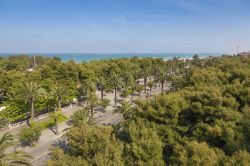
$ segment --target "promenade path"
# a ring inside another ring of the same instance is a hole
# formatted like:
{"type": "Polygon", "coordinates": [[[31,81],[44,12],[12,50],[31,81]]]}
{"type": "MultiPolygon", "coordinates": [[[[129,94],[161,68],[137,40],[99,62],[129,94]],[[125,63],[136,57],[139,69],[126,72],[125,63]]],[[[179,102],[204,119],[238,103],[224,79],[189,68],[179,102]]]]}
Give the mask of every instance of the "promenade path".
{"type": "MultiPolygon", "coordinates": [[[[20,148],[20,150],[22,150],[32,155],[33,157],[32,163],[36,166],[43,166],[49,158],[49,151],[51,147],[56,146],[60,146],[63,142],[63,135],[65,132],[64,130],[71,127],[68,123],[69,122],[64,122],[60,124],[59,125],[59,135],[55,135],[54,130],[52,129],[47,129],[43,131],[41,136],[35,147],[28,147],[30,146],[20,148]]],[[[113,107],[109,106],[105,112],[106,113],[101,112],[97,112],[95,115],[97,124],[101,125],[104,124],[115,124],[119,123],[122,119],[122,115],[120,114],[113,114],[113,107]]]]}
{"type": "MultiPolygon", "coordinates": [[[[60,123],[59,126],[59,135],[55,135],[55,132],[53,128],[47,129],[44,130],[39,140],[36,145],[37,146],[32,147],[26,146],[28,147],[19,147],[18,149],[26,152],[32,155],[33,157],[32,163],[36,166],[42,166],[46,164],[46,162],[49,158],[49,153],[51,148],[57,146],[63,146],[64,139],[63,136],[64,132],[65,134],[65,129],[69,128],[71,127],[68,122],[67,120],[66,122],[60,123]]],[[[105,94],[105,98],[110,99],[110,104],[106,109],[104,112],[100,111],[96,111],[94,115],[95,118],[98,125],[104,125],[115,124],[119,123],[123,119],[121,114],[114,114],[113,111],[115,109],[114,104],[114,94],[112,93],[107,93],[109,94],[105,94]]],[[[73,106],[71,107],[63,108],[62,111],[67,117],[69,117],[77,110],[81,108],[82,107],[77,106],[73,106]]],[[[14,135],[17,134],[20,130],[22,128],[26,126],[26,124],[21,124],[23,125],[18,125],[14,127],[12,127],[8,130],[14,135]]],[[[162,88],[158,87],[153,89],[149,92],[149,96],[160,94],[162,88]]],[[[36,120],[37,121],[41,121],[45,120],[49,118],[49,115],[45,115],[36,120]]],[[[139,99],[146,99],[146,94],[142,93],[140,98],[139,96],[134,97],[136,98],[135,99],[141,98],[139,99]]],[[[129,97],[125,99],[131,102],[131,97],[129,97]]],[[[97,96],[100,97],[100,92],[97,92],[97,96]]],[[[118,101],[119,99],[121,100],[122,99],[118,97],[118,101]]]]}

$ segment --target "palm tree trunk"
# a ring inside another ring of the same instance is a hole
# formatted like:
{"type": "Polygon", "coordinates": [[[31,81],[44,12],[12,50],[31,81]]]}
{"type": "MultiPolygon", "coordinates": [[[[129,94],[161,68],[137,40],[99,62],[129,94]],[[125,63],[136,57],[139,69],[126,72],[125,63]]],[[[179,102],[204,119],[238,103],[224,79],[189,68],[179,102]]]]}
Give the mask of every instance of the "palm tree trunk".
{"type": "Polygon", "coordinates": [[[61,112],[61,96],[59,96],[58,99],[58,111],[61,112]]]}
{"type": "Polygon", "coordinates": [[[134,88],[132,88],[131,96],[133,100],[134,97],[134,88]]]}
{"type": "Polygon", "coordinates": [[[56,116],[54,120],[55,124],[55,134],[58,135],[59,134],[58,125],[58,120],[56,116]]]}
{"type": "Polygon", "coordinates": [[[188,69],[186,67],[185,71],[186,81],[188,78],[188,69]]]}
{"type": "Polygon", "coordinates": [[[31,120],[30,118],[31,122],[32,124],[34,120],[34,110],[35,112],[34,107],[34,96],[32,96],[31,101],[31,120]]]}
{"type": "Polygon", "coordinates": [[[103,101],[104,97],[104,88],[102,88],[101,91],[101,98],[103,101]]]}
{"type": "Polygon", "coordinates": [[[154,88],[156,88],[157,84],[157,79],[155,75],[154,77],[154,88]]]}
{"type": "Polygon", "coordinates": [[[115,87],[115,99],[114,97],[115,107],[117,104],[117,87],[115,87]]]}
{"type": "Polygon", "coordinates": [[[91,118],[95,117],[94,116],[94,112],[92,104],[90,107],[91,109],[91,118]]]}
{"type": "Polygon", "coordinates": [[[164,81],[162,81],[161,84],[161,92],[163,92],[164,86],[164,81]]]}
{"type": "Polygon", "coordinates": [[[51,109],[50,109],[52,104],[51,101],[52,100],[49,100],[48,107],[48,111],[49,113],[51,109]]]}
{"type": "Polygon", "coordinates": [[[147,77],[144,77],[144,90],[145,94],[147,90],[146,88],[147,82],[147,77]]]}

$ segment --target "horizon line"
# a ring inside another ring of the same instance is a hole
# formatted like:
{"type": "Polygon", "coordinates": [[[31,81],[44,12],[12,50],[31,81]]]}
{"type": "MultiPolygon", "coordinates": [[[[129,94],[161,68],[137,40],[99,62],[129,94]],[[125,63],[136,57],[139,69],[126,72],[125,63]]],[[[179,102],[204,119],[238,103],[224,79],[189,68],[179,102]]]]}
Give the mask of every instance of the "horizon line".
{"type": "Polygon", "coordinates": [[[229,54],[229,52],[123,52],[125,53],[121,52],[77,52],[79,53],[73,52],[8,52],[10,53],[6,52],[0,52],[1,55],[5,54],[9,54],[13,55],[13,54],[17,55],[26,54],[51,54],[49,55],[54,54],[76,54],[74,55],[83,54],[229,54]]]}

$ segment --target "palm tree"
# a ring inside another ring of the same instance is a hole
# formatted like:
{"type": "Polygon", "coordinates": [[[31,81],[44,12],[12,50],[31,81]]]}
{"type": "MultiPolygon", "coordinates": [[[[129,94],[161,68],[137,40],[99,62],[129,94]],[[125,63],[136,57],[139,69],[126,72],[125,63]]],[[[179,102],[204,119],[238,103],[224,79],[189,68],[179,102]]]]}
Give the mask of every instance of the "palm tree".
{"type": "Polygon", "coordinates": [[[151,92],[152,90],[152,89],[154,85],[155,84],[151,81],[149,81],[147,85],[150,89],[151,92]]]}
{"type": "Polygon", "coordinates": [[[147,90],[146,88],[147,86],[147,82],[149,75],[150,77],[151,69],[151,65],[150,61],[149,61],[146,59],[145,59],[142,64],[141,66],[141,70],[140,73],[143,78],[144,82],[144,90],[145,94],[147,90]]]}
{"type": "Polygon", "coordinates": [[[93,81],[89,79],[86,79],[82,81],[82,90],[85,95],[89,95],[88,94],[93,92],[96,91],[96,87],[93,81]]]}
{"type": "Polygon", "coordinates": [[[99,103],[98,99],[95,93],[96,92],[91,92],[87,94],[87,99],[86,97],[87,104],[90,109],[91,113],[91,118],[95,117],[94,116],[94,109],[99,103]]]}
{"type": "MultiPolygon", "coordinates": [[[[57,102],[58,102],[56,107],[55,105],[55,109],[54,111],[50,113],[50,117],[54,120],[55,130],[55,134],[57,135],[59,134],[58,123],[59,123],[58,120],[60,116],[63,116],[62,109],[62,100],[65,94],[66,96],[68,92],[67,86],[68,84],[68,82],[57,82],[56,80],[55,85],[50,93],[52,97],[52,98],[56,98],[57,102]]],[[[51,98],[48,99],[51,100],[51,98]]]]}
{"type": "Polygon", "coordinates": [[[115,107],[117,104],[117,93],[118,87],[120,87],[122,83],[122,79],[121,78],[115,71],[111,71],[110,78],[110,82],[114,89],[115,93],[114,97],[115,107]]]}
{"type": "Polygon", "coordinates": [[[58,135],[59,133],[58,122],[59,124],[58,120],[61,115],[62,117],[62,113],[58,110],[56,112],[56,108],[55,111],[50,113],[50,117],[54,120],[55,130],[55,134],[58,135]]]}
{"type": "Polygon", "coordinates": [[[131,67],[132,66],[127,66],[123,69],[125,70],[121,72],[122,81],[123,81],[125,88],[128,88],[133,83],[134,79],[135,70],[134,72],[131,67]]]}
{"type": "Polygon", "coordinates": [[[142,74],[144,82],[144,90],[145,94],[147,90],[146,86],[147,87],[148,71],[143,69],[142,74]]]}
{"type": "Polygon", "coordinates": [[[95,119],[91,117],[88,116],[88,112],[86,108],[84,108],[79,110],[78,110],[71,116],[70,121],[74,126],[79,126],[85,124],[89,125],[93,125],[96,124],[95,119]]]}
{"type": "Polygon", "coordinates": [[[137,84],[135,80],[131,83],[130,89],[131,91],[131,97],[133,100],[134,96],[134,92],[136,91],[137,84]]]}
{"type": "Polygon", "coordinates": [[[56,103],[56,102],[53,90],[48,91],[44,96],[44,100],[45,98],[44,103],[46,104],[46,108],[47,112],[49,112],[53,111],[54,107],[56,103]]]}
{"type": "Polygon", "coordinates": [[[144,87],[141,85],[137,85],[136,84],[135,89],[141,98],[141,92],[143,91],[144,87]]]}
{"type": "Polygon", "coordinates": [[[157,65],[153,65],[152,67],[152,71],[153,79],[154,87],[156,88],[159,75],[160,66],[163,64],[159,64],[157,65]]]}
{"type": "Polygon", "coordinates": [[[124,118],[124,119],[128,119],[130,117],[131,113],[131,112],[133,109],[132,103],[131,105],[128,101],[124,100],[122,101],[120,106],[118,106],[116,110],[113,111],[116,113],[122,113],[124,118]]]}
{"type": "Polygon", "coordinates": [[[104,93],[106,81],[104,76],[100,76],[99,78],[98,76],[98,83],[101,90],[101,98],[103,101],[104,97],[104,93]]]}
{"type": "MultiPolygon", "coordinates": [[[[2,166],[6,165],[6,166],[10,165],[13,166],[17,166],[22,165],[31,166],[31,164],[29,161],[32,157],[26,153],[21,151],[16,151],[15,149],[11,151],[10,148],[14,147],[16,144],[17,143],[13,141],[13,138],[11,134],[9,133],[4,133],[0,138],[0,165],[2,166]]],[[[6,125],[6,121],[5,121],[2,119],[0,119],[0,129],[4,127],[6,125]]]]}
{"type": "Polygon", "coordinates": [[[61,105],[62,101],[62,98],[65,94],[66,96],[67,90],[66,85],[67,84],[63,83],[56,82],[54,88],[53,88],[51,93],[52,93],[54,97],[56,97],[58,104],[58,111],[61,112],[62,108],[62,103],[61,105]]]}
{"type": "Polygon", "coordinates": [[[164,89],[164,85],[168,75],[166,74],[168,74],[166,69],[161,69],[159,72],[158,78],[161,84],[161,91],[162,93],[164,89]]]}
{"type": "Polygon", "coordinates": [[[123,81],[125,85],[125,88],[128,89],[129,89],[131,96],[132,100],[133,99],[135,90],[136,90],[137,83],[138,69],[136,72],[137,67],[136,69],[136,66],[131,66],[133,67],[129,68],[130,70],[127,69],[127,71],[126,69],[124,73],[123,71],[123,81]]]}
{"type": "Polygon", "coordinates": [[[31,81],[30,82],[24,83],[23,84],[21,88],[21,91],[19,95],[20,97],[25,99],[25,103],[28,103],[29,102],[31,106],[31,119],[30,119],[32,123],[34,120],[34,116],[35,108],[34,104],[35,106],[36,97],[40,97],[45,95],[46,93],[46,92],[38,83],[31,81]]]}

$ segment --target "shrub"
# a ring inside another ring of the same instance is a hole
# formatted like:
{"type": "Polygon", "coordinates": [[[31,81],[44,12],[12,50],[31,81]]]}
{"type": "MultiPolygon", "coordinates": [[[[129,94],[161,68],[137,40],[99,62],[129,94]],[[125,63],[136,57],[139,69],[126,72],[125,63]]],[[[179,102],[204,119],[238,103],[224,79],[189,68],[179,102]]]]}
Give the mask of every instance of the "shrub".
{"type": "Polygon", "coordinates": [[[74,113],[71,117],[70,120],[71,123],[75,126],[82,124],[86,124],[88,120],[88,110],[85,108],[81,109],[80,109],[75,112],[74,113]]]}
{"type": "Polygon", "coordinates": [[[136,88],[136,90],[139,95],[140,97],[140,95],[144,88],[145,87],[141,85],[137,85],[136,88]]]}
{"type": "Polygon", "coordinates": [[[41,135],[42,128],[41,127],[36,125],[33,125],[30,127],[22,129],[19,133],[19,139],[20,143],[24,146],[34,146],[35,144],[39,139],[39,138],[41,135]]]}
{"type": "Polygon", "coordinates": [[[150,89],[150,91],[151,91],[154,85],[154,84],[151,80],[150,83],[149,81],[147,85],[150,89]]]}
{"type": "MultiPolygon", "coordinates": [[[[42,130],[53,127],[55,124],[54,120],[51,116],[49,120],[37,123],[36,123],[39,127],[40,125],[41,130],[42,130]]],[[[68,118],[67,117],[63,115],[59,115],[58,119],[58,123],[65,122],[68,118]]]]}
{"type": "Polygon", "coordinates": [[[128,96],[132,93],[131,90],[128,89],[124,89],[121,93],[120,95],[122,98],[126,98],[128,96]]]}
{"type": "Polygon", "coordinates": [[[101,104],[104,109],[107,108],[110,103],[110,100],[108,99],[103,99],[101,104]]]}

